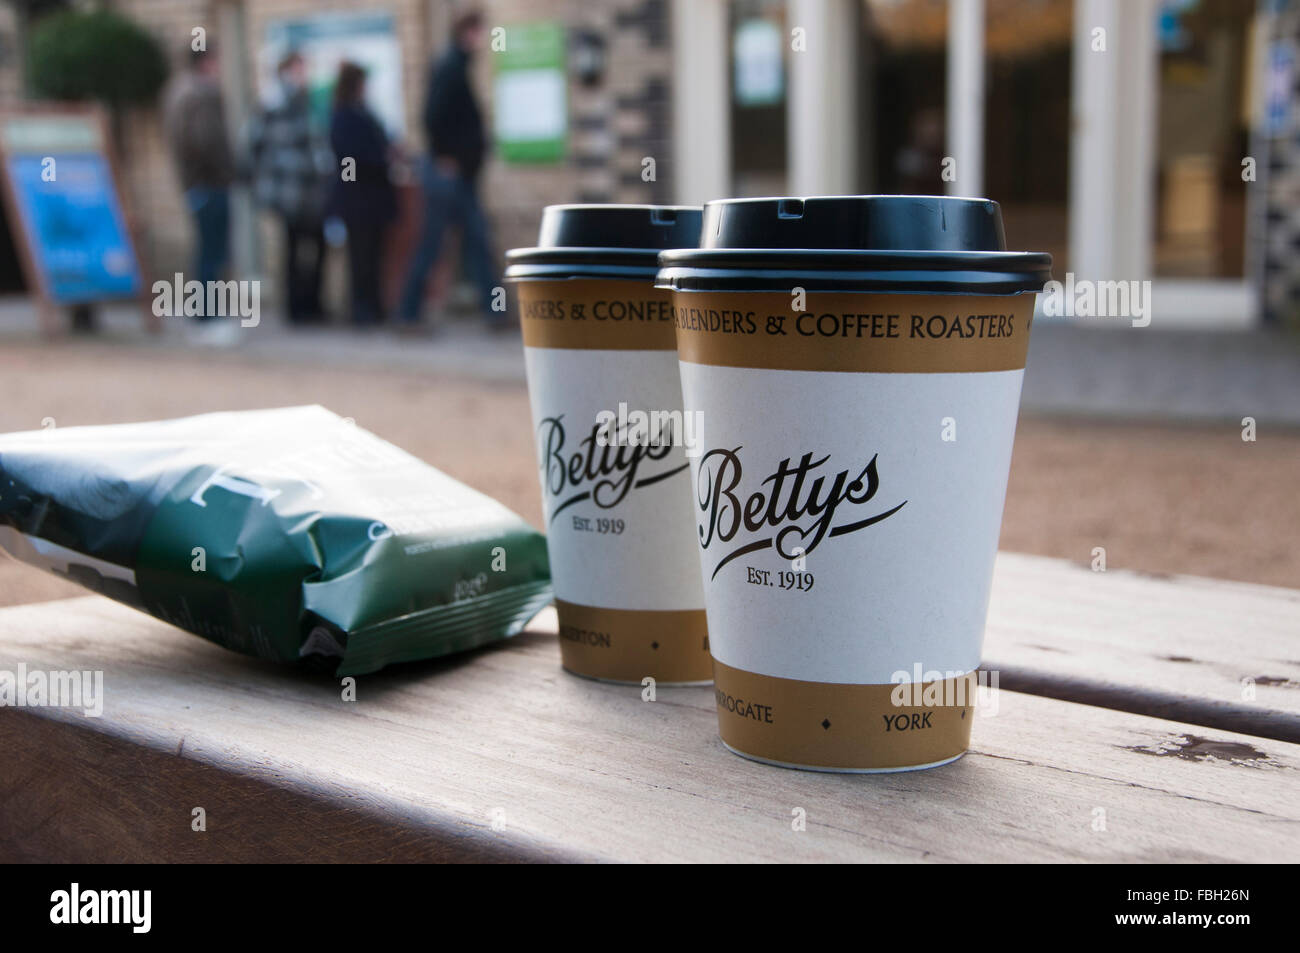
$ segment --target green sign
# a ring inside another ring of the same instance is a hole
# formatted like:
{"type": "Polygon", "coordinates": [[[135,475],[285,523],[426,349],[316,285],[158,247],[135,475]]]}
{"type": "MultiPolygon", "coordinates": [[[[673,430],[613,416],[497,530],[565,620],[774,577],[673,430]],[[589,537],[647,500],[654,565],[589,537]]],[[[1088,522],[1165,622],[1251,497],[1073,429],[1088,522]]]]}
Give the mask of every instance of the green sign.
{"type": "Polygon", "coordinates": [[[499,154],[505,161],[519,163],[555,163],[564,160],[567,149],[567,77],[564,27],[556,22],[537,22],[507,27],[492,36],[490,43],[494,65],[493,95],[495,140],[499,154]]]}

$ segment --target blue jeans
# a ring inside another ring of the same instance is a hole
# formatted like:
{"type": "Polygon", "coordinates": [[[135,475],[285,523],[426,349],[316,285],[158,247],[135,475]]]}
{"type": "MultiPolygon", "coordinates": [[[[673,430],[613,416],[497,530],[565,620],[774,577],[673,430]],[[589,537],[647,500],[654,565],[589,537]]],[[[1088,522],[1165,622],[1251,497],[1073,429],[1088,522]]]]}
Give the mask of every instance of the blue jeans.
{"type": "MultiPolygon", "coordinates": [[[[198,240],[196,254],[194,278],[209,287],[208,282],[221,280],[229,262],[230,226],[229,195],[226,188],[202,187],[193,187],[185,192],[186,203],[194,217],[198,240]]],[[[205,320],[214,316],[202,314],[198,320],[205,320]]]]}
{"type": "Polygon", "coordinates": [[[425,202],[421,235],[404,278],[398,312],[401,321],[418,322],[428,276],[438,259],[447,226],[453,224],[460,227],[462,260],[468,274],[479,290],[481,306],[486,314],[494,317],[491,307],[495,289],[499,282],[489,236],[487,220],[473,185],[458,176],[448,175],[426,157],[420,166],[425,202]]]}

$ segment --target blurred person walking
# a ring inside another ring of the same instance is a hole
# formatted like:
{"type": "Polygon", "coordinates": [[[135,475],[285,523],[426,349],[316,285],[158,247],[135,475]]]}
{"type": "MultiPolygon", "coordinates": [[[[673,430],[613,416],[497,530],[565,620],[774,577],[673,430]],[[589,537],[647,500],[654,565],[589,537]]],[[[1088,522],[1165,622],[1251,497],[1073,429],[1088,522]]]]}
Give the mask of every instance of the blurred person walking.
{"type": "Polygon", "coordinates": [[[328,149],[313,122],[306,80],[306,63],[299,53],[291,52],[281,60],[277,72],[278,84],[277,99],[261,111],[250,124],[246,158],[256,200],[281,218],[284,238],[284,292],[289,323],[299,325],[323,322],[320,292],[325,245],[323,225],[329,163],[328,149]]]}
{"type": "Polygon", "coordinates": [[[330,140],[338,165],[338,177],[334,182],[328,212],[341,218],[346,227],[351,290],[352,322],[358,326],[376,325],[383,321],[380,262],[388,229],[397,212],[395,193],[389,177],[389,142],[381,123],[364,103],[366,72],[355,63],[343,62],[340,66],[335,88],[330,140]]]}
{"type": "MultiPolygon", "coordinates": [[[[220,66],[215,49],[188,50],[189,66],[172,80],[164,96],[163,120],[165,132],[175,160],[187,206],[195,221],[197,244],[193,277],[207,286],[223,278],[230,260],[230,212],[229,189],[235,175],[235,164],[228,136],[219,78],[220,66]]],[[[224,321],[211,328],[213,332],[224,332],[234,327],[233,323],[224,321]]],[[[220,316],[203,312],[196,316],[200,322],[220,316]]]]}
{"type": "Polygon", "coordinates": [[[462,261],[478,291],[482,308],[491,327],[506,327],[505,315],[492,310],[493,296],[499,281],[487,221],[477,193],[478,178],[489,149],[482,112],[472,90],[468,73],[472,55],[481,47],[485,31],[482,14],[475,9],[459,15],[453,24],[452,43],[431,69],[423,118],[429,154],[420,165],[424,197],[424,214],[421,235],[404,279],[399,306],[399,318],[408,325],[418,324],[428,276],[438,261],[446,228],[451,223],[460,227],[462,261]]]}

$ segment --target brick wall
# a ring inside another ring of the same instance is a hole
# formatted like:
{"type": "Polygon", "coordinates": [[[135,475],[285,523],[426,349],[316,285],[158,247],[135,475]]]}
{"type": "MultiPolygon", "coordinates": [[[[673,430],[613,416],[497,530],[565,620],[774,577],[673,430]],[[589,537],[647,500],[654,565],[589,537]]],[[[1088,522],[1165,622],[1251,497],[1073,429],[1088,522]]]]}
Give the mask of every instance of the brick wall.
{"type": "MultiPolygon", "coordinates": [[[[668,148],[671,54],[668,44],[667,0],[609,0],[599,3],[581,0],[496,0],[483,5],[491,26],[549,19],[562,21],[572,30],[590,30],[602,36],[606,44],[606,69],[603,82],[590,88],[569,77],[569,160],[562,166],[507,165],[494,159],[488,167],[485,190],[497,229],[496,242],[501,249],[534,244],[541,207],[564,202],[663,203],[671,200],[671,154],[668,148]],[[655,158],[656,181],[642,181],[643,158],[655,158]]],[[[489,90],[491,54],[485,54],[477,65],[480,90],[489,90]]]]}

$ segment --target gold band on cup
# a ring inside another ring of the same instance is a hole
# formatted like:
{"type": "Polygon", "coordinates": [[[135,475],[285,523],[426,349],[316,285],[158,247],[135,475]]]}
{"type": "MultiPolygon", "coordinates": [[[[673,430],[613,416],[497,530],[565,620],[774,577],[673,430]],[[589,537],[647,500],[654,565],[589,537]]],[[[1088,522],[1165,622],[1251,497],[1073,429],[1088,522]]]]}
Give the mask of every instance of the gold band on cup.
{"type": "Polygon", "coordinates": [[[811,682],[746,672],[714,660],[714,689],[721,739],[732,751],[763,761],[793,767],[841,771],[891,771],[933,765],[957,758],[968,749],[976,688],[975,672],[926,683],[890,684],[848,684],[811,682]]]}
{"type": "Polygon", "coordinates": [[[712,661],[709,651],[705,610],[629,610],[584,606],[557,599],[562,666],[573,673],[603,680],[640,684],[644,678],[651,677],[661,684],[709,681],[712,677],[712,661]]]}
{"type": "Polygon", "coordinates": [[[771,292],[676,292],[673,315],[680,361],[706,365],[785,370],[900,373],[982,372],[1024,369],[1035,298],[1032,294],[985,296],[808,292],[800,303],[790,294],[771,292]]]}
{"type": "Polygon", "coordinates": [[[516,282],[523,340],[526,347],[604,350],[672,350],[676,349],[671,292],[655,288],[645,280],[574,278],[576,279],[522,280],[516,282]]]}

